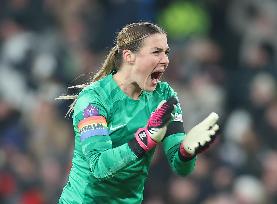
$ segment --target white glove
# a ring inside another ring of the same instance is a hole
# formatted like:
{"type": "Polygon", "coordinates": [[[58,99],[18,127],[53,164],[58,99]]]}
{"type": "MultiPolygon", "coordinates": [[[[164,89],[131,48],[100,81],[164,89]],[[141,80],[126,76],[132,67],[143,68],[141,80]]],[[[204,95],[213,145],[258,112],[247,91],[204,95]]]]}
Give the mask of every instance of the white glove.
{"type": "Polygon", "coordinates": [[[210,144],[215,138],[215,134],[219,128],[218,124],[216,124],[219,118],[217,114],[213,112],[206,118],[200,123],[192,128],[187,134],[184,139],[181,145],[181,149],[183,146],[185,153],[183,152],[182,154],[182,149],[181,151],[182,155],[187,155],[187,153],[191,156],[192,157],[199,153],[208,148],[210,144]]]}

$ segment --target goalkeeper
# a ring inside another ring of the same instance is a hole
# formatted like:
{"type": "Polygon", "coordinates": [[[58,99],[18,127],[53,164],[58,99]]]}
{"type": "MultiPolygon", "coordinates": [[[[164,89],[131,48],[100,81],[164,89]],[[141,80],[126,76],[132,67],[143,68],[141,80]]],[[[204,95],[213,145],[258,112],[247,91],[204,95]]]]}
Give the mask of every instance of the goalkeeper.
{"type": "Polygon", "coordinates": [[[185,135],[183,128],[182,111],[175,92],[166,82],[159,82],[169,63],[168,54],[169,50],[166,33],[159,26],[146,22],[128,24],[118,33],[115,45],[111,50],[99,72],[94,76],[93,83],[86,84],[72,105],[73,112],[73,123],[75,134],[75,144],[71,168],[68,181],[63,190],[59,203],[63,204],[96,203],[120,204],[129,203],[134,204],[142,202],[144,185],[155,148],[158,143],[162,143],[165,154],[171,167],[177,174],[185,176],[194,170],[196,155],[208,147],[213,140],[218,129],[217,121],[219,117],[214,112],[185,135]]]}

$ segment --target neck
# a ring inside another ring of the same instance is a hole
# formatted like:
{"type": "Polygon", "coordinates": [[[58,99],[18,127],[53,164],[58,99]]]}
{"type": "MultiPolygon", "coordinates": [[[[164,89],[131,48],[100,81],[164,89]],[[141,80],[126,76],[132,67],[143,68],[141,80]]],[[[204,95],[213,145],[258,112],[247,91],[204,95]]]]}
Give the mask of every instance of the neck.
{"type": "Polygon", "coordinates": [[[142,90],[137,84],[137,83],[132,80],[130,74],[130,72],[126,72],[119,70],[115,75],[114,73],[113,78],[118,85],[124,93],[130,97],[131,98],[135,100],[139,99],[140,93],[141,95],[142,90]]]}

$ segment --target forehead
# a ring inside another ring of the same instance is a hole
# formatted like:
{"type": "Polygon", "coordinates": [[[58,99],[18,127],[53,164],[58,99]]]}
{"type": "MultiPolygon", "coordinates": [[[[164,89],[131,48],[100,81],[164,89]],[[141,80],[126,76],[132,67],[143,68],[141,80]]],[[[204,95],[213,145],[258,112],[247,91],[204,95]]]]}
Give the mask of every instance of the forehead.
{"type": "Polygon", "coordinates": [[[162,34],[158,33],[156,34],[154,34],[147,37],[143,40],[143,43],[141,49],[145,49],[158,48],[167,49],[168,47],[167,38],[166,34],[162,34]]]}

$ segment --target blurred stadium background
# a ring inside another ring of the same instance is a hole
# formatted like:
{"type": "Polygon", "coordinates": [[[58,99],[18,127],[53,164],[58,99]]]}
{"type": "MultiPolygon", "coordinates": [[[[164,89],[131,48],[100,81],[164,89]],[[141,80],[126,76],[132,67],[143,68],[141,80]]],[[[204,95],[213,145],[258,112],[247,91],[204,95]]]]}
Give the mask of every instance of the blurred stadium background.
{"type": "Polygon", "coordinates": [[[157,0],[0,0],[0,204],[49,204],[57,202],[69,170],[73,144],[73,133],[70,119],[64,117],[70,103],[53,100],[58,96],[67,92],[67,87],[78,83],[97,71],[113,42],[114,34],[125,24],[141,20],[151,21],[159,24],[167,30],[171,49],[170,57],[171,63],[165,77],[178,93],[182,105],[185,129],[188,130],[210,112],[215,110],[221,117],[221,131],[215,145],[210,150],[198,157],[196,169],[189,177],[181,178],[172,173],[159,149],[152,164],[149,179],[146,186],[144,204],[277,204],[277,102],[276,79],[277,75],[276,60],[277,32],[277,0],[181,0],[177,1],[157,0]]]}

